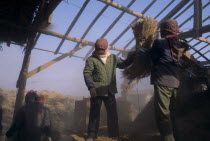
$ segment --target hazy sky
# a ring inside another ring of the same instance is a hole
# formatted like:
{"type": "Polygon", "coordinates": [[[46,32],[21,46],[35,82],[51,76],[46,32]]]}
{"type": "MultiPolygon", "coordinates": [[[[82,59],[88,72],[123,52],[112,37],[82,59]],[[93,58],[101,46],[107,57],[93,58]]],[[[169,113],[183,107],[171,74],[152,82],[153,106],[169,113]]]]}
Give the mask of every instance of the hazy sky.
{"type": "MultiPolygon", "coordinates": [[[[60,91],[67,94],[82,96],[88,96],[89,94],[85,85],[82,72],[84,67],[84,61],[80,58],[68,57],[64,59],[46,69],[28,79],[27,84],[27,89],[40,90],[46,89],[60,91]]],[[[7,47],[3,43],[3,51],[0,51],[0,88],[7,89],[15,89],[16,82],[20,71],[24,55],[20,46],[15,45],[11,45],[11,47],[7,47]]],[[[83,4],[85,0],[69,0],[69,3],[62,1],[53,14],[52,25],[50,30],[65,34],[68,27],[73,20],[83,4]]],[[[93,0],[91,0],[80,18],[69,35],[74,37],[81,38],[81,37],[91,22],[105,5],[103,3],[93,0]]],[[[102,35],[113,21],[122,11],[109,7],[103,14],[96,23],[85,38],[85,40],[93,42],[102,35]]],[[[32,70],[45,63],[59,56],[51,53],[35,50],[33,50],[29,70],[32,70]]],[[[120,21],[118,22],[106,37],[110,43],[136,18],[128,14],[124,14],[120,21]]],[[[50,36],[41,35],[35,47],[55,51],[61,39],[50,36]]],[[[170,1],[168,0],[157,0],[151,9],[146,12],[146,16],[155,17],[170,1]]],[[[152,0],[136,0],[136,2],[129,8],[135,11],[141,12],[152,0]]],[[[134,37],[131,29],[113,46],[119,47],[123,47],[134,37]]],[[[60,51],[64,53],[73,49],[76,44],[75,42],[65,41],[60,51]]],[[[149,84],[149,78],[148,78],[141,81],[135,89],[148,89],[152,87],[149,84]]],[[[192,7],[176,20],[181,24],[187,17],[192,15],[193,11],[193,7],[192,7]]],[[[85,48],[74,54],[76,55],[84,57],[91,47],[87,45],[85,48]]],[[[120,70],[117,70],[118,91],[120,92],[120,86],[123,79],[120,70]]],[[[193,19],[180,29],[187,31],[193,27],[193,19]]],[[[203,10],[203,19],[209,16],[210,10],[210,6],[209,6],[203,10]]],[[[130,0],[115,0],[115,2],[127,6],[130,0]]],[[[165,11],[169,11],[181,0],[177,0],[165,11]]],[[[168,13],[166,12],[157,17],[158,21],[168,13]]],[[[198,49],[204,46],[206,44],[202,43],[196,48],[198,49]]],[[[203,25],[210,24],[210,20],[207,20],[203,25]]],[[[203,4],[206,4],[210,0],[203,0],[203,4]]],[[[193,41],[189,43],[193,45],[198,41],[193,41]]],[[[134,42],[128,47],[131,48],[136,43],[134,42]]],[[[206,56],[210,58],[210,51],[206,56]]],[[[116,51],[111,51],[111,53],[119,53],[116,51]]],[[[204,34],[203,37],[205,37],[210,34],[204,34]]],[[[206,52],[210,48],[201,51],[206,52]]],[[[204,59],[200,58],[201,62],[204,59]]]]}

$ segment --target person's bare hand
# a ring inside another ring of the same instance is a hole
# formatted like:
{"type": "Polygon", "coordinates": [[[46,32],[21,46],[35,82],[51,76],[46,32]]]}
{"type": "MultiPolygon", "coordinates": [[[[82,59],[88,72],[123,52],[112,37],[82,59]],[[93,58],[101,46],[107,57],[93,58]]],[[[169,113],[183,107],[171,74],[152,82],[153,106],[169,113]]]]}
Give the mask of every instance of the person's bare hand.
{"type": "Polygon", "coordinates": [[[90,96],[92,97],[96,97],[96,89],[94,88],[92,88],[88,91],[90,91],[90,96]]]}

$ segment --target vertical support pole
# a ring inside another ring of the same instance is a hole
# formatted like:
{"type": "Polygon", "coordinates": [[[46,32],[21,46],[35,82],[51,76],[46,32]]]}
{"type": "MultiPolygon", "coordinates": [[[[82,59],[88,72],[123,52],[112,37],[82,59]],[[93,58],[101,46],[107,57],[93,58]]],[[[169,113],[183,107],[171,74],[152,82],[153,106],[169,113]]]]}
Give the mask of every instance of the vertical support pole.
{"type": "Polygon", "coordinates": [[[22,66],[19,76],[16,86],[17,90],[18,88],[17,92],[15,104],[15,106],[13,118],[14,120],[15,115],[22,105],[23,105],[25,89],[26,89],[26,85],[28,73],[29,63],[30,65],[31,52],[35,45],[38,40],[39,36],[40,38],[40,33],[37,34],[36,32],[34,33],[32,33],[31,37],[29,39],[28,45],[26,46],[25,55],[24,57],[22,66]]]}
{"type": "Polygon", "coordinates": [[[25,53],[25,55],[23,61],[22,68],[20,72],[18,80],[16,86],[18,88],[16,98],[15,106],[14,115],[16,114],[19,109],[23,104],[24,99],[24,95],[26,86],[27,78],[28,70],[30,61],[31,53],[32,48],[31,47],[27,47],[25,53]]]}
{"type": "Polygon", "coordinates": [[[194,24],[195,34],[195,38],[201,37],[202,35],[203,34],[199,32],[199,30],[202,26],[202,0],[194,0],[194,24]]]}
{"type": "MultiPolygon", "coordinates": [[[[35,30],[31,32],[28,40],[25,52],[25,56],[24,57],[22,67],[19,76],[16,86],[17,89],[18,87],[16,98],[14,113],[13,118],[13,120],[17,112],[23,104],[24,99],[24,95],[26,87],[27,78],[29,65],[31,56],[31,52],[35,45],[40,35],[41,34],[37,34],[37,30],[35,30]]],[[[40,22],[43,18],[43,12],[45,1],[46,0],[41,0],[41,2],[39,6],[39,11],[34,20],[33,24],[33,28],[36,29],[40,26],[41,23],[40,22]]]]}

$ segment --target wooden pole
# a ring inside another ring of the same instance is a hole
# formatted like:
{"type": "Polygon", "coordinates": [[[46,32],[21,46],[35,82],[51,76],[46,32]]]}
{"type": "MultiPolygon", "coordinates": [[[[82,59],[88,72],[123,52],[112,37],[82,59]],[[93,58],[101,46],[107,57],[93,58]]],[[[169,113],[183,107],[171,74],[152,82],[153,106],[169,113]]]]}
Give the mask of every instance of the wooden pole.
{"type": "Polygon", "coordinates": [[[199,32],[199,28],[203,27],[202,26],[202,0],[194,0],[194,24],[195,34],[195,38],[197,38],[201,36],[203,35],[199,32]]]}
{"type": "MultiPolygon", "coordinates": [[[[34,75],[47,68],[63,59],[70,55],[71,55],[77,51],[85,47],[86,46],[80,46],[76,49],[74,49],[56,58],[44,64],[33,70],[28,73],[27,78],[28,78],[34,75]]],[[[115,50],[119,50],[118,49],[114,47],[110,47],[109,45],[109,49],[115,50]]],[[[123,51],[128,51],[130,50],[122,49],[120,50],[123,51]]]]}
{"type": "MultiPolygon", "coordinates": [[[[121,18],[125,13],[125,11],[122,11],[121,13],[112,23],[102,35],[100,38],[104,38],[108,33],[116,24],[121,18]]],[[[85,56],[83,60],[83,61],[87,59],[90,54],[94,51],[94,47],[92,47],[85,56]]],[[[127,6],[129,8],[135,1],[136,0],[132,0],[127,6]]]]}
{"type": "MultiPolygon", "coordinates": [[[[23,104],[24,99],[24,95],[26,87],[27,77],[29,65],[30,64],[31,52],[35,45],[40,35],[41,34],[37,34],[37,30],[35,30],[31,32],[29,36],[29,41],[28,39],[27,45],[25,49],[25,54],[21,70],[19,76],[16,86],[18,89],[18,93],[17,91],[15,106],[13,118],[14,119],[17,112],[21,107],[23,104]]],[[[33,24],[33,28],[36,29],[40,26],[41,22],[40,24],[41,19],[42,21],[43,15],[44,0],[42,0],[40,4],[39,11],[34,20],[33,24]]]]}
{"type": "MultiPolygon", "coordinates": [[[[105,5],[99,13],[94,19],[88,27],[87,29],[82,36],[81,39],[84,39],[88,33],[95,24],[97,21],[108,7],[109,7],[109,5],[105,5]]],[[[79,47],[80,43],[77,43],[75,47],[73,48],[76,49],[79,47]]],[[[72,55],[74,54],[70,55],[70,58],[72,55]]]]}
{"type": "Polygon", "coordinates": [[[72,54],[80,49],[81,49],[85,46],[79,46],[81,47],[77,48],[77,50],[73,50],[66,53],[48,62],[44,64],[33,70],[28,73],[27,78],[28,78],[34,75],[43,70],[56,63],[63,59],[72,54]]]}
{"type": "MultiPolygon", "coordinates": [[[[207,44],[198,50],[199,52],[208,46],[210,45],[208,44],[207,44]]],[[[194,55],[198,52],[195,52],[191,55],[194,55]]]]}
{"type": "MultiPolygon", "coordinates": [[[[23,103],[24,99],[24,95],[26,86],[27,78],[28,69],[30,61],[31,55],[31,51],[32,49],[28,47],[29,48],[26,48],[25,54],[23,62],[22,68],[19,75],[19,78],[17,82],[16,86],[18,90],[17,91],[15,106],[14,115],[15,115],[22,105],[23,105],[24,101],[23,103]]],[[[12,117],[14,118],[14,116],[12,117]]]]}
{"type": "MultiPolygon", "coordinates": [[[[187,38],[194,37],[195,31],[195,29],[192,29],[192,30],[185,32],[179,34],[178,36],[181,38],[187,38]]],[[[198,29],[200,31],[198,32],[203,34],[209,32],[210,32],[210,24],[208,25],[206,25],[198,29]]]]}
{"type": "MultiPolygon", "coordinates": [[[[88,41],[74,37],[70,36],[65,37],[66,40],[68,40],[83,44],[85,47],[85,45],[88,46],[94,46],[95,44],[94,42],[88,41]]],[[[60,38],[64,37],[66,35],[52,31],[47,30],[43,29],[39,29],[39,33],[40,32],[43,34],[49,35],[60,38]]],[[[117,47],[109,46],[110,51],[111,50],[123,51],[127,51],[129,50],[117,47]]]]}
{"type": "Polygon", "coordinates": [[[180,10],[189,2],[191,1],[189,0],[182,0],[177,6],[176,4],[176,8],[175,6],[163,19],[159,22],[161,22],[171,18],[180,10]]]}
{"type": "MultiPolygon", "coordinates": [[[[48,52],[54,53],[54,51],[40,48],[34,48],[34,49],[43,51],[48,52]]],[[[77,58],[84,59],[84,57],[73,55],[72,56],[77,58]]],[[[58,52],[58,54],[64,54],[66,53],[58,52]]]]}
{"type": "Polygon", "coordinates": [[[145,15],[132,10],[128,8],[123,6],[111,1],[112,0],[97,0],[100,1],[113,7],[122,11],[124,11],[130,14],[139,18],[140,18],[144,19],[149,17],[145,15]]]}
{"type": "Polygon", "coordinates": [[[59,45],[56,50],[55,53],[56,55],[58,53],[66,38],[71,31],[78,20],[81,15],[88,4],[90,0],[86,0],[79,12],[77,14],[73,21],[67,30],[60,43],[59,44],[59,45]]]}

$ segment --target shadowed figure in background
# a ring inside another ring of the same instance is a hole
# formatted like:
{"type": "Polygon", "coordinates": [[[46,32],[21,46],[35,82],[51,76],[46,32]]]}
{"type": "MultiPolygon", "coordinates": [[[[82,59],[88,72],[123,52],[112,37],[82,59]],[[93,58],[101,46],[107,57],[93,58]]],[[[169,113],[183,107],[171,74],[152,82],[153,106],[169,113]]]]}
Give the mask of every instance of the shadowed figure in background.
{"type": "Polygon", "coordinates": [[[113,54],[110,54],[108,48],[108,41],[105,39],[101,38],[96,41],[95,46],[95,50],[92,55],[86,60],[86,64],[83,72],[85,81],[91,96],[90,101],[91,102],[90,109],[89,121],[88,130],[88,141],[92,141],[96,138],[97,138],[99,126],[100,116],[100,112],[102,101],[104,102],[106,109],[107,113],[108,131],[109,137],[113,138],[119,136],[118,118],[117,111],[115,95],[117,93],[116,80],[116,68],[123,69],[127,67],[132,63],[133,57],[128,57],[125,61],[113,54]]]}
{"type": "Polygon", "coordinates": [[[158,128],[160,132],[161,137],[161,141],[175,141],[174,136],[175,123],[176,94],[178,87],[179,89],[180,81],[179,75],[180,69],[180,59],[183,55],[184,52],[188,49],[186,45],[182,40],[178,39],[177,35],[179,28],[177,21],[173,19],[168,19],[160,24],[161,39],[156,39],[153,44],[152,51],[152,55],[153,67],[151,73],[151,82],[154,86],[154,98],[155,112],[155,116],[157,123],[158,128]]]}
{"type": "Polygon", "coordinates": [[[30,91],[26,94],[25,101],[25,105],[22,107],[20,109],[17,113],[14,118],[14,120],[9,130],[7,131],[6,136],[9,138],[13,137],[13,141],[51,141],[51,125],[50,112],[48,108],[44,106],[45,98],[43,95],[39,96],[37,94],[35,91],[30,91]]]}

